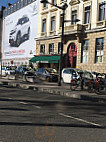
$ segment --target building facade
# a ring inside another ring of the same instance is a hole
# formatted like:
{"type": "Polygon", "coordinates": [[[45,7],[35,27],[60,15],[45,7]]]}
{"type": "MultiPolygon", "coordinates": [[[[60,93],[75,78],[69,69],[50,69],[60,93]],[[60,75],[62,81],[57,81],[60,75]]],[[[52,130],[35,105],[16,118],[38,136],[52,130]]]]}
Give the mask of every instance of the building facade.
{"type": "MultiPolygon", "coordinates": [[[[65,11],[65,20],[71,20],[71,22],[65,22],[64,29],[64,38],[63,59],[62,64],[63,62],[63,67],[76,67],[81,69],[106,73],[106,0],[47,0],[50,2],[59,5],[57,6],[62,6],[65,1],[68,5],[67,9],[65,11]],[[80,20],[78,23],[74,21],[76,18],[80,20]]],[[[53,55],[60,54],[61,46],[61,32],[62,10],[57,8],[56,7],[49,4],[41,4],[39,0],[39,14],[38,25],[39,25],[37,34],[36,43],[36,54],[41,56],[46,55],[53,55]]]]}

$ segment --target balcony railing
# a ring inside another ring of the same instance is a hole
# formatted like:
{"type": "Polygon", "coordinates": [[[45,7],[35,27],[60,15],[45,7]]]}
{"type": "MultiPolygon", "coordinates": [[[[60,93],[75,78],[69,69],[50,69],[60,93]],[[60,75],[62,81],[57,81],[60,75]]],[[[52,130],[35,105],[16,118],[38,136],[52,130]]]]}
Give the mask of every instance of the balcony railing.
{"type": "MultiPolygon", "coordinates": [[[[76,25],[66,26],[64,29],[64,33],[66,34],[67,33],[71,34],[76,33],[78,33],[82,31],[83,25],[77,24],[76,25]]],[[[59,30],[59,33],[61,33],[61,27],[59,30]]]]}

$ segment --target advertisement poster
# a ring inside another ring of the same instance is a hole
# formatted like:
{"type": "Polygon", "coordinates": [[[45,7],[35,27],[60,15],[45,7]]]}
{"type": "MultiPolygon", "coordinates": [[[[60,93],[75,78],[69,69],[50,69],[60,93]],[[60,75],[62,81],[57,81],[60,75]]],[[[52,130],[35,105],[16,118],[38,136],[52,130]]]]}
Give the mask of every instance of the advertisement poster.
{"type": "Polygon", "coordinates": [[[36,1],[25,7],[24,7],[21,9],[6,17],[5,16],[4,23],[4,42],[3,59],[21,58],[25,58],[29,57],[29,58],[33,56],[36,52],[36,43],[35,39],[37,35],[37,31],[38,15],[38,0],[36,1]]]}

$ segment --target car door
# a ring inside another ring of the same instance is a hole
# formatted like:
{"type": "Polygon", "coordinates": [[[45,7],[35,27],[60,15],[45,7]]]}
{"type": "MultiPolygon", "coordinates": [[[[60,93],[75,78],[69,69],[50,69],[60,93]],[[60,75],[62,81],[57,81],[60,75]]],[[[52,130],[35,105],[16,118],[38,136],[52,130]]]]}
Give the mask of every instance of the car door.
{"type": "Polygon", "coordinates": [[[40,79],[41,75],[41,68],[38,68],[35,72],[35,73],[40,79]]]}
{"type": "Polygon", "coordinates": [[[63,82],[66,83],[70,83],[71,82],[72,74],[72,70],[70,69],[65,69],[63,72],[63,82]]]}
{"type": "Polygon", "coordinates": [[[45,80],[45,72],[46,74],[45,69],[41,68],[40,73],[40,78],[43,80],[45,80]]]}

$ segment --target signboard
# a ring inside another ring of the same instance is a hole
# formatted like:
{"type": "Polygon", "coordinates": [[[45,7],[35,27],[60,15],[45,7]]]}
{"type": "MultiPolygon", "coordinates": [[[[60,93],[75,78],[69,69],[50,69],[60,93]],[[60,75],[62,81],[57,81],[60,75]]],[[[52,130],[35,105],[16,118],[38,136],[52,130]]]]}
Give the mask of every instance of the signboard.
{"type": "Polygon", "coordinates": [[[34,56],[32,55],[36,53],[36,46],[35,39],[33,39],[37,36],[37,32],[38,14],[38,8],[39,0],[38,0],[34,2],[25,7],[17,11],[6,17],[5,16],[4,23],[4,36],[3,59],[21,58],[25,58],[28,57],[30,58],[34,56]]]}

